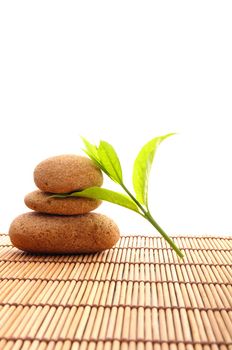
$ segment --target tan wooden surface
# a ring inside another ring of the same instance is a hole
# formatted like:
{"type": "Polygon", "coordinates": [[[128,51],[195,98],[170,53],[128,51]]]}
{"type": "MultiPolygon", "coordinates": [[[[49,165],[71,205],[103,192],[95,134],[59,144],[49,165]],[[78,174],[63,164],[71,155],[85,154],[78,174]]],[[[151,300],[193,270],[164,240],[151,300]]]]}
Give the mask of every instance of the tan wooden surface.
{"type": "Polygon", "coordinates": [[[163,239],[158,237],[124,236],[113,249],[94,255],[35,255],[22,252],[12,246],[7,235],[0,234],[0,350],[36,350],[121,349],[200,350],[232,349],[232,238],[208,237],[176,237],[175,240],[184,251],[186,256],[183,262],[179,260],[163,239]]]}

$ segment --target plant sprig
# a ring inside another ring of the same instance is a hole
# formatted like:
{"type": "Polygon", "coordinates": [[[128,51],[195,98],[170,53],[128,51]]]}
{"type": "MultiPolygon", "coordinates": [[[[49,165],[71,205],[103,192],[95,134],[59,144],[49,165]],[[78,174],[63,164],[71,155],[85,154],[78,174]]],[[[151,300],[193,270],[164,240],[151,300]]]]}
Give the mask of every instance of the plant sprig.
{"type": "Polygon", "coordinates": [[[126,194],[99,187],[93,187],[67,194],[57,194],[52,196],[55,197],[61,198],[72,197],[84,197],[103,200],[125,207],[138,213],[153,225],[173,249],[179,257],[183,259],[184,255],[174,242],[164,231],[158,224],[152,216],[148,206],[148,185],[150,172],[154,157],[158,147],[163,140],[173,135],[172,133],[166,135],[157,137],[154,138],[144,145],[138,154],[135,160],[133,170],[133,176],[132,176],[135,195],[131,193],[124,183],[122,170],[119,158],[113,146],[105,141],[101,141],[98,147],[92,144],[84,138],[82,138],[85,147],[84,151],[105,174],[122,187],[126,194]]]}

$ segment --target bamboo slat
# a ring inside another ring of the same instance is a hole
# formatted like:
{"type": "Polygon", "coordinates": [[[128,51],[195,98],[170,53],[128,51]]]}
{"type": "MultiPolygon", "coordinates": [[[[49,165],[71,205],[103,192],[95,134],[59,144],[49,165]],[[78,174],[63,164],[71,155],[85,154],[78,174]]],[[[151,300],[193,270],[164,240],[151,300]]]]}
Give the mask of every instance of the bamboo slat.
{"type": "Polygon", "coordinates": [[[46,255],[25,253],[13,247],[7,234],[0,234],[0,350],[89,350],[116,349],[167,350],[217,350],[232,350],[232,237],[173,237],[174,241],[184,250],[185,260],[181,262],[161,237],[137,236],[123,236],[114,248],[104,252],[92,255],[46,255]]]}

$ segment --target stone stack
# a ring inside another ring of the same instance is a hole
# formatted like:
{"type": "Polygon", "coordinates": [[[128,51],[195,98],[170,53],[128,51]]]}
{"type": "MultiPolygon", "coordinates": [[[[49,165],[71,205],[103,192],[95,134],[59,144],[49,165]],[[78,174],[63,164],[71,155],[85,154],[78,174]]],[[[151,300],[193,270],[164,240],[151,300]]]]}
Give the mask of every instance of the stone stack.
{"type": "Polygon", "coordinates": [[[21,215],[14,220],[10,226],[9,233],[12,244],[18,248],[25,251],[40,253],[92,253],[111,248],[118,240],[120,236],[118,227],[111,219],[104,215],[97,213],[91,213],[91,211],[97,208],[101,204],[100,200],[91,199],[78,197],[74,198],[59,198],[51,197],[52,194],[60,194],[73,192],[95,186],[101,186],[103,182],[103,177],[101,172],[89,158],[75,155],[63,155],[46,159],[37,165],[34,171],[34,180],[39,190],[34,191],[26,195],[25,200],[25,204],[34,212],[29,212],[21,215]]]}

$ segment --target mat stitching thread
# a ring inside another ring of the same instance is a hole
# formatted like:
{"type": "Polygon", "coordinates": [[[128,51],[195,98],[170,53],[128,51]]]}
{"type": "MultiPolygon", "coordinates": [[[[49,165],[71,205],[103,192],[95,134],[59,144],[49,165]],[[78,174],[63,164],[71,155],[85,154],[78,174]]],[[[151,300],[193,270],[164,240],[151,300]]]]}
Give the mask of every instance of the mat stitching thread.
{"type": "Polygon", "coordinates": [[[103,342],[103,343],[116,341],[121,343],[125,342],[128,343],[132,342],[139,343],[139,342],[157,344],[155,343],[162,344],[174,344],[197,345],[217,345],[221,346],[223,345],[225,346],[232,345],[232,340],[231,342],[219,341],[202,341],[180,340],[168,340],[152,339],[134,338],[136,339],[130,338],[113,338],[109,337],[101,338],[91,338],[87,339],[81,338],[68,338],[58,337],[54,339],[50,338],[50,339],[46,338],[30,337],[6,337],[5,336],[1,337],[2,340],[13,341],[21,340],[22,341],[29,341],[31,342],[36,341],[49,343],[50,342],[68,342],[75,343],[73,342],[84,343],[82,342],[91,343],[91,342],[96,343],[103,342]]]}
{"type": "Polygon", "coordinates": [[[160,283],[162,284],[167,283],[172,283],[196,285],[222,285],[227,286],[227,285],[231,286],[232,284],[232,283],[226,282],[227,283],[215,281],[217,282],[197,281],[192,281],[170,280],[142,280],[120,279],[98,279],[88,278],[90,279],[83,278],[77,279],[73,278],[69,278],[65,279],[64,278],[58,279],[45,278],[37,277],[32,277],[34,278],[28,277],[29,278],[24,277],[20,278],[21,277],[0,277],[0,282],[1,280],[5,280],[10,281],[10,280],[27,281],[36,281],[57,282],[70,282],[74,281],[79,282],[113,282],[140,283],[153,283],[157,284],[160,283]]]}
{"type": "Polygon", "coordinates": [[[112,263],[115,265],[125,264],[134,265],[150,265],[154,266],[155,265],[182,266],[199,266],[220,267],[230,267],[229,263],[225,264],[223,263],[217,264],[219,263],[188,263],[182,262],[184,263],[168,262],[144,262],[138,261],[140,262],[123,261],[117,262],[119,261],[105,260],[106,261],[100,260],[96,260],[89,262],[90,261],[76,260],[77,261],[73,260],[72,261],[68,260],[59,260],[59,258],[56,260],[46,260],[45,261],[43,256],[37,258],[39,259],[43,259],[43,260],[30,259],[30,257],[27,258],[29,259],[23,259],[13,260],[9,258],[10,259],[0,259],[0,262],[11,262],[16,263],[20,262],[25,263],[35,263],[39,262],[44,263],[60,263],[73,264],[77,263],[84,264],[90,264],[97,263],[101,264],[112,263]]]}
{"type": "MultiPolygon", "coordinates": [[[[110,248],[110,250],[114,250],[131,249],[138,249],[155,250],[153,251],[162,250],[169,250],[173,251],[173,248],[169,247],[149,247],[133,246],[130,246],[126,247],[114,247],[110,248]]],[[[180,247],[181,250],[186,251],[205,251],[228,252],[232,252],[232,248],[225,248],[227,249],[221,248],[204,248],[198,247],[200,248],[194,248],[180,247]]],[[[13,247],[13,245],[9,244],[0,244],[0,247],[13,247]]],[[[52,252],[51,253],[52,255],[52,252]]]]}
{"type": "MultiPolygon", "coordinates": [[[[180,238],[183,239],[218,239],[232,239],[232,236],[206,236],[199,235],[193,236],[185,236],[179,235],[181,236],[170,236],[171,238],[176,239],[180,238]]],[[[137,235],[123,235],[119,238],[131,238],[129,237],[135,238],[139,237],[140,238],[144,238],[161,239],[161,240],[164,239],[160,236],[155,236],[137,235]]]]}
{"type": "Polygon", "coordinates": [[[160,306],[149,305],[115,304],[104,304],[106,305],[98,304],[87,304],[81,303],[77,305],[75,304],[65,304],[67,305],[60,304],[38,303],[39,304],[31,303],[27,303],[23,304],[14,302],[14,303],[5,302],[7,303],[0,302],[0,306],[8,306],[13,307],[11,306],[20,307],[18,306],[27,307],[44,307],[49,306],[50,308],[54,307],[55,308],[64,308],[62,309],[69,308],[67,309],[83,307],[98,308],[121,308],[140,309],[138,308],[148,309],[153,310],[151,309],[164,310],[177,310],[196,311],[194,310],[203,311],[211,311],[215,312],[217,311],[221,312],[224,311],[231,312],[232,308],[230,307],[217,307],[209,308],[201,307],[193,306],[195,307],[187,306],[166,306],[158,305],[160,306]]]}

